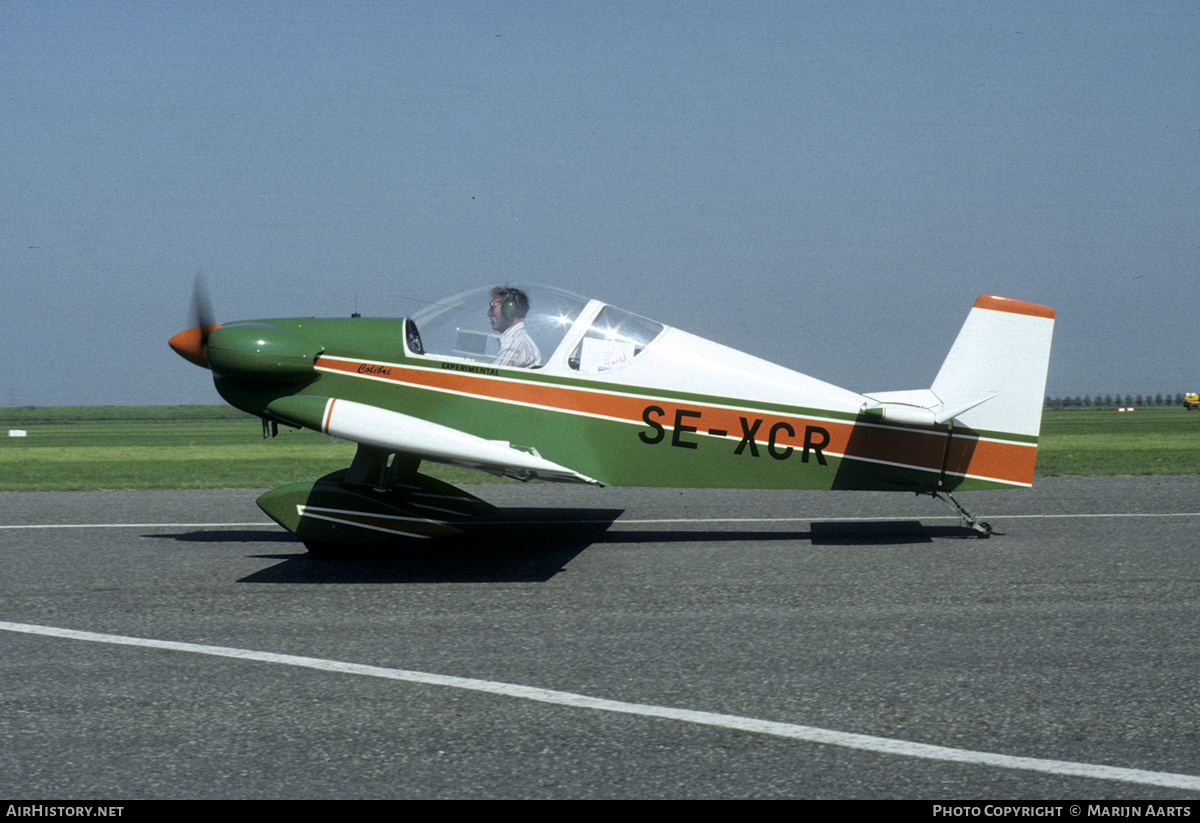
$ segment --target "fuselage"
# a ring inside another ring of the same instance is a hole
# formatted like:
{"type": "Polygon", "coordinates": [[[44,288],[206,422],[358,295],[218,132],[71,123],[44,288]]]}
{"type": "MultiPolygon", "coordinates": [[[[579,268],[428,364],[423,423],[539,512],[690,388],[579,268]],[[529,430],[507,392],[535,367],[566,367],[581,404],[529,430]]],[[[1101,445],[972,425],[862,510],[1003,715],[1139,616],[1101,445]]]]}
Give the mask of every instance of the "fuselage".
{"type": "Polygon", "coordinates": [[[610,327],[618,310],[590,300],[540,346],[545,359],[537,368],[505,368],[490,363],[486,351],[473,351],[468,328],[434,352],[422,351],[404,319],[277,319],[225,325],[213,332],[208,355],[218,390],[228,402],[253,414],[270,417],[266,406],[279,396],[308,395],[345,399],[417,417],[490,440],[505,441],[608,485],[741,488],[933,490],[1022,484],[1025,459],[1031,475],[1034,448],[944,426],[921,429],[883,423],[862,413],[865,397],[680,330],[635,318],[624,325],[637,333],[614,336],[610,327]]]}

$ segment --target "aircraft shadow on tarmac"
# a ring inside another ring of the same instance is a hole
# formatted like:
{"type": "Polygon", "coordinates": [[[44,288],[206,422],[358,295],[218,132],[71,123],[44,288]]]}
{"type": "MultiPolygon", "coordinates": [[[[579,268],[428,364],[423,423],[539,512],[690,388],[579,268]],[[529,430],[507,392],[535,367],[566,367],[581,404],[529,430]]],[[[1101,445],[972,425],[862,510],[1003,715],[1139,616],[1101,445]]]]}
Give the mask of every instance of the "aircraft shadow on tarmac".
{"type": "MultiPolygon", "coordinates": [[[[888,546],[928,544],[937,539],[978,539],[970,529],[956,525],[928,526],[914,520],[880,521],[813,521],[809,528],[773,531],[744,529],[694,530],[611,529],[624,510],[600,509],[517,508],[504,510],[500,515],[460,524],[465,532],[457,537],[358,548],[339,561],[319,561],[302,551],[256,556],[279,559],[281,563],[243,578],[241,582],[270,583],[319,583],[544,582],[556,576],[575,557],[593,545],[614,544],[807,542],[813,546],[888,546]]],[[[301,548],[300,540],[271,526],[260,529],[210,530],[144,536],[196,543],[262,543],[301,548]]]]}

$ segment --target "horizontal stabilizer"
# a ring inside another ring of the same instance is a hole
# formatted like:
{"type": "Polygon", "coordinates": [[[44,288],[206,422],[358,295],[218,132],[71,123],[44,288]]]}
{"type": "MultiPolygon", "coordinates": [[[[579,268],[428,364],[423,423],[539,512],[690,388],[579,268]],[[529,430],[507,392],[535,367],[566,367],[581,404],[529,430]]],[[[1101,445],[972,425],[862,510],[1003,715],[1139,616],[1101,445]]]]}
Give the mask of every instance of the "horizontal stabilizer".
{"type": "MultiPolygon", "coordinates": [[[[861,408],[861,412],[888,422],[917,427],[933,427],[948,423],[958,416],[986,402],[996,396],[995,393],[951,406],[944,404],[931,392],[922,392],[921,395],[929,395],[922,404],[891,401],[884,399],[886,395],[866,395],[869,399],[861,408]]],[[[900,394],[918,394],[916,393],[896,393],[900,394]]]]}

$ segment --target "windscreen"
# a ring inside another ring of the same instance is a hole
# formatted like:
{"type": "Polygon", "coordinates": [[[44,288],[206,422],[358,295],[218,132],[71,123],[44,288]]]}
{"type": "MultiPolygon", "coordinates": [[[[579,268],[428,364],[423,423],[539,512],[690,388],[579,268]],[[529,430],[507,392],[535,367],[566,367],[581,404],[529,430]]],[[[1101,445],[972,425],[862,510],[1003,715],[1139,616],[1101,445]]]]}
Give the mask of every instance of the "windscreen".
{"type": "MultiPolygon", "coordinates": [[[[484,363],[495,363],[500,353],[500,333],[494,331],[488,313],[492,300],[492,287],[481,287],[429,305],[411,316],[418,329],[425,354],[484,363]]],[[[528,308],[523,318],[519,318],[541,354],[541,360],[534,368],[544,365],[558,347],[587,302],[584,298],[556,288],[541,286],[518,287],[528,297],[528,308]]]]}
{"type": "Polygon", "coordinates": [[[663,326],[656,322],[611,306],[605,306],[595,318],[570,357],[569,363],[572,368],[587,374],[600,374],[626,365],[663,331],[663,326]]]}

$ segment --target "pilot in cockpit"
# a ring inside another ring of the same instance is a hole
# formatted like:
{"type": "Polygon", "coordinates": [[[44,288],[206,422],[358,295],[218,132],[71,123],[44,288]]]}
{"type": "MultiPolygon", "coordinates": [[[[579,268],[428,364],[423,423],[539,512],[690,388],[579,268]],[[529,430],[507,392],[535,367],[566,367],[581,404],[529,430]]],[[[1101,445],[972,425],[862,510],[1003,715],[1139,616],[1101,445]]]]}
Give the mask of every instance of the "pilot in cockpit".
{"type": "Polygon", "coordinates": [[[487,315],[494,331],[500,333],[500,350],[494,365],[527,368],[538,366],[541,361],[540,351],[526,329],[523,321],[529,309],[529,300],[524,291],[504,286],[493,287],[487,315]]]}

